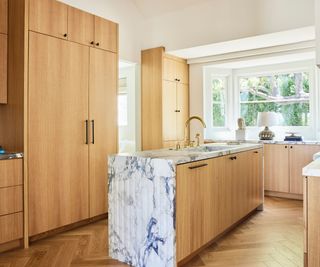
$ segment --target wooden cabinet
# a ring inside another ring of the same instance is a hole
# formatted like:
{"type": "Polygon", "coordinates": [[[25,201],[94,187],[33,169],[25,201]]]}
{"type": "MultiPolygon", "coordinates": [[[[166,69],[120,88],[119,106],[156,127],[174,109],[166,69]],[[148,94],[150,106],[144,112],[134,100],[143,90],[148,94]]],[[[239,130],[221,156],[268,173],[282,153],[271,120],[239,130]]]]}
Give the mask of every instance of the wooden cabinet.
{"type": "Polygon", "coordinates": [[[230,155],[177,166],[177,200],[176,204],[177,214],[177,220],[176,224],[177,234],[177,261],[179,262],[187,257],[211,241],[256,208],[263,204],[262,149],[258,149],[230,155]]]}
{"type": "Polygon", "coordinates": [[[273,192],[278,192],[299,195],[303,195],[303,183],[302,168],[311,162],[314,154],[320,151],[320,146],[316,145],[291,145],[289,144],[285,145],[265,144],[264,160],[265,190],[273,192]]]}
{"type": "Polygon", "coordinates": [[[280,192],[289,192],[290,183],[289,180],[289,159],[288,155],[289,151],[288,145],[283,145],[265,144],[264,147],[264,162],[265,190],[275,191],[280,192]]]}
{"type": "Polygon", "coordinates": [[[180,82],[184,84],[189,84],[189,73],[188,66],[183,59],[177,58],[169,55],[165,55],[164,58],[164,80],[175,82],[180,82]]]}
{"type": "Polygon", "coordinates": [[[0,32],[0,104],[7,104],[7,58],[7,48],[8,36],[5,34],[1,34],[0,32]]]}
{"type": "Polygon", "coordinates": [[[107,176],[107,155],[117,153],[117,111],[117,67],[118,58],[117,54],[102,50],[90,48],[90,71],[89,94],[89,115],[91,126],[91,145],[89,146],[90,186],[90,217],[92,217],[106,213],[108,211],[107,202],[108,183],[107,176]]]}
{"type": "Polygon", "coordinates": [[[0,33],[5,34],[9,33],[8,32],[8,0],[0,0],[0,33]]]}
{"type": "Polygon", "coordinates": [[[105,19],[95,16],[95,45],[100,48],[103,49],[114,52],[118,52],[118,36],[117,38],[118,32],[118,24],[115,23],[105,19]]]}
{"type": "Polygon", "coordinates": [[[188,73],[188,66],[185,60],[164,54],[164,48],[160,48],[150,49],[142,51],[142,150],[157,149],[174,145],[176,142],[184,140],[185,130],[185,123],[189,116],[189,96],[188,73]]]}
{"type": "Polygon", "coordinates": [[[88,118],[89,49],[89,47],[36,33],[30,32],[29,49],[29,136],[29,226],[30,236],[79,221],[89,217],[88,168],[88,145],[86,145],[86,131],[85,122],[88,118]]]}
{"type": "Polygon", "coordinates": [[[68,40],[84,44],[85,45],[94,45],[94,24],[95,18],[94,20],[94,15],[88,13],[75,8],[69,6],[68,9],[68,40]]]}
{"type": "Polygon", "coordinates": [[[66,39],[86,45],[96,46],[94,47],[114,52],[118,52],[118,24],[72,7],[64,4],[56,0],[30,0],[29,17],[29,29],[36,32],[42,33],[56,37],[66,39]]]}
{"type": "Polygon", "coordinates": [[[303,194],[303,180],[302,171],[303,167],[304,167],[313,161],[313,155],[318,152],[320,152],[320,146],[318,145],[291,145],[293,146],[289,146],[289,155],[290,177],[290,193],[299,194],[303,194]]]}
{"type": "Polygon", "coordinates": [[[304,266],[313,267],[320,267],[320,228],[319,224],[320,218],[320,193],[320,177],[307,177],[304,179],[305,183],[306,193],[304,196],[305,230],[305,238],[304,236],[305,244],[305,249],[306,257],[305,262],[308,263],[304,266]]]}
{"type": "MultiPolygon", "coordinates": [[[[23,194],[22,163],[23,165],[22,159],[13,159],[11,160],[0,160],[0,245],[13,241],[13,242],[22,238],[23,236],[23,194]]],[[[4,247],[4,251],[9,248],[4,247]]],[[[14,244],[11,248],[16,246],[14,244]]],[[[1,245],[0,248],[1,251],[1,245]]]]}
{"type": "Polygon", "coordinates": [[[58,1],[54,0],[29,0],[29,29],[33,31],[42,33],[61,38],[67,39],[68,33],[68,6],[58,1]]]}

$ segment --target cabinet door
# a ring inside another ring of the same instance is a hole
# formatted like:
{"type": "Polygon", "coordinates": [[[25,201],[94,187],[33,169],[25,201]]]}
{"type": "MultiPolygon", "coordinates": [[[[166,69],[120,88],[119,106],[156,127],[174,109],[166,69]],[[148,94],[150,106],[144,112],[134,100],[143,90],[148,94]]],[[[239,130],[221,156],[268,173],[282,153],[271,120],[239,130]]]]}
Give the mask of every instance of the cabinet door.
{"type": "Polygon", "coordinates": [[[0,33],[2,33],[7,34],[8,30],[8,0],[0,0],[0,33]]]}
{"type": "Polygon", "coordinates": [[[118,58],[116,54],[107,51],[91,48],[90,51],[90,71],[89,94],[90,103],[89,104],[89,113],[91,125],[91,136],[90,140],[91,144],[89,149],[90,161],[90,209],[90,217],[106,213],[108,209],[107,202],[108,183],[107,178],[107,155],[117,153],[117,78],[117,74],[118,58]]]}
{"type": "Polygon", "coordinates": [[[3,34],[0,34],[0,104],[7,104],[7,35],[3,34]]]}
{"type": "Polygon", "coordinates": [[[111,51],[116,53],[118,50],[118,24],[115,23],[105,19],[95,16],[95,46],[105,50],[111,51]]]}
{"type": "Polygon", "coordinates": [[[250,161],[252,165],[251,172],[251,181],[250,179],[251,192],[250,197],[251,195],[250,208],[251,210],[255,208],[256,208],[263,203],[264,199],[264,191],[263,170],[263,149],[258,149],[251,152],[251,157],[250,161]]]}
{"type": "Polygon", "coordinates": [[[187,63],[185,62],[180,61],[176,61],[176,77],[179,81],[181,83],[185,84],[189,84],[189,67],[187,63]]]}
{"type": "Polygon", "coordinates": [[[180,83],[177,83],[177,127],[177,140],[184,140],[185,134],[185,123],[189,116],[189,89],[188,85],[180,83]]]}
{"type": "Polygon", "coordinates": [[[88,117],[88,84],[89,62],[89,48],[85,46],[44,35],[31,32],[29,38],[29,133],[28,137],[29,183],[29,230],[31,236],[88,218],[89,205],[88,184],[88,146],[86,142],[86,132],[85,121],[88,117]]]}
{"type": "Polygon", "coordinates": [[[177,226],[177,260],[178,262],[188,256],[214,238],[218,232],[218,202],[217,204],[218,194],[219,162],[214,159],[187,164],[179,165],[177,169],[177,226]]]}
{"type": "Polygon", "coordinates": [[[291,145],[290,148],[290,152],[289,156],[290,160],[290,193],[301,194],[303,194],[303,180],[302,171],[303,167],[304,167],[313,161],[313,155],[318,152],[320,152],[320,146],[316,145],[291,145]]]}
{"type": "Polygon", "coordinates": [[[164,80],[169,81],[175,82],[177,81],[176,72],[176,61],[173,59],[165,56],[163,59],[163,65],[164,63],[163,70],[163,74],[164,80]]]}
{"type": "Polygon", "coordinates": [[[177,94],[176,83],[174,82],[167,81],[163,81],[162,100],[162,117],[163,140],[166,141],[173,141],[177,140],[177,127],[177,94]]]}
{"type": "Polygon", "coordinates": [[[287,145],[266,144],[264,147],[264,176],[265,190],[289,193],[289,149],[287,145]]]}
{"type": "Polygon", "coordinates": [[[60,38],[64,38],[67,39],[68,29],[68,9],[67,5],[55,0],[30,0],[29,5],[29,28],[30,30],[46,34],[60,38]]]}
{"type": "Polygon", "coordinates": [[[68,40],[69,40],[80,43],[86,45],[93,45],[94,43],[94,15],[69,6],[68,9],[68,40]]]}

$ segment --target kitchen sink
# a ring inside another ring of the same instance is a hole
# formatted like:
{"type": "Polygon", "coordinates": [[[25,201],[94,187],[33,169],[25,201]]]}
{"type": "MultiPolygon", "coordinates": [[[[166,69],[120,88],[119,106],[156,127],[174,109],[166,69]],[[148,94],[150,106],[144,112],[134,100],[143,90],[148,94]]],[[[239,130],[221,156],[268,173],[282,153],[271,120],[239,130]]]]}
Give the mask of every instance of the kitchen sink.
{"type": "Polygon", "coordinates": [[[233,148],[236,146],[228,145],[212,145],[208,146],[204,146],[194,147],[185,148],[186,151],[199,152],[213,152],[223,150],[228,150],[233,148]]]}

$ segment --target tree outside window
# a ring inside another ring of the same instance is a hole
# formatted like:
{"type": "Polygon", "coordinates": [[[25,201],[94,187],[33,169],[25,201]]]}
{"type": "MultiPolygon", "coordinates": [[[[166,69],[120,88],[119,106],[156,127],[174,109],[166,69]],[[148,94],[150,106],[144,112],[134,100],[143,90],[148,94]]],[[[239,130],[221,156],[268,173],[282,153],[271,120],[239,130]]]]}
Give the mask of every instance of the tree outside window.
{"type": "Polygon", "coordinates": [[[267,112],[272,111],[278,113],[283,126],[309,126],[310,122],[310,98],[309,89],[310,85],[309,80],[310,76],[308,72],[296,72],[292,73],[277,74],[265,76],[258,76],[242,77],[239,79],[240,95],[240,103],[241,115],[245,120],[247,126],[257,126],[257,120],[258,112],[267,112]]]}
{"type": "Polygon", "coordinates": [[[212,82],[211,86],[212,90],[212,127],[225,127],[226,125],[226,78],[224,77],[215,77],[217,78],[212,78],[212,82]]]}

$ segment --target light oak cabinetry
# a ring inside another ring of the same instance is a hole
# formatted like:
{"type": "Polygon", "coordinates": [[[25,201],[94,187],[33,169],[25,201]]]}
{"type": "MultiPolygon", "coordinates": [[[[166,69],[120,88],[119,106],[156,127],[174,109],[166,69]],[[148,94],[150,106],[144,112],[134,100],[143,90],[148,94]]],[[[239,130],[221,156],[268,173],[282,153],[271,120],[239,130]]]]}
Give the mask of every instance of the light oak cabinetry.
{"type": "Polygon", "coordinates": [[[262,150],[258,149],[235,154],[177,166],[177,220],[176,224],[177,234],[177,261],[180,262],[207,244],[230,227],[236,223],[249,213],[260,206],[263,202],[262,150]]]}
{"type": "Polygon", "coordinates": [[[157,149],[174,145],[176,142],[184,140],[185,130],[185,123],[189,116],[189,95],[188,66],[185,60],[165,54],[163,47],[152,49],[142,51],[142,150],[157,149]]]}
{"type": "Polygon", "coordinates": [[[320,228],[319,224],[320,218],[320,193],[320,177],[307,177],[304,179],[305,187],[304,203],[305,223],[305,238],[304,236],[305,244],[305,267],[320,267],[320,228]]]}
{"type": "Polygon", "coordinates": [[[8,47],[8,0],[0,0],[0,104],[7,104],[7,76],[8,72],[7,69],[8,47]]]}
{"type": "MultiPolygon", "coordinates": [[[[25,212],[24,224],[25,247],[29,241],[37,239],[39,234],[66,226],[70,227],[99,218],[106,217],[107,207],[107,158],[108,154],[117,152],[117,97],[118,63],[118,24],[99,18],[54,0],[9,0],[9,7],[9,96],[10,104],[0,107],[0,134],[1,144],[9,150],[24,152],[24,183],[20,182],[25,191],[23,204],[25,212]]],[[[0,160],[0,189],[3,181],[16,182],[5,176],[6,172],[2,170],[0,160]]],[[[1,190],[1,196],[10,194],[12,198],[21,191],[17,190],[1,190]]],[[[12,202],[12,208],[16,210],[20,209],[20,202],[12,202]]],[[[8,209],[0,204],[0,213],[8,209]]],[[[1,6],[5,2],[0,0],[1,6]]]]}
{"type": "Polygon", "coordinates": [[[113,22],[93,15],[67,5],[55,0],[30,0],[29,21],[29,29],[32,31],[38,32],[80,43],[86,45],[91,45],[106,50],[111,51],[116,53],[118,49],[118,25],[113,22]]]}
{"type": "Polygon", "coordinates": [[[265,144],[264,147],[264,162],[265,190],[272,192],[289,193],[287,194],[299,195],[303,195],[303,183],[302,168],[311,162],[314,154],[320,151],[320,145],[294,145],[286,144],[288,145],[265,144]]]}
{"type": "Polygon", "coordinates": [[[19,242],[12,245],[10,243],[18,241],[23,238],[23,191],[22,168],[22,159],[14,159],[12,160],[0,160],[0,252],[4,250],[19,246],[19,242]]]}

